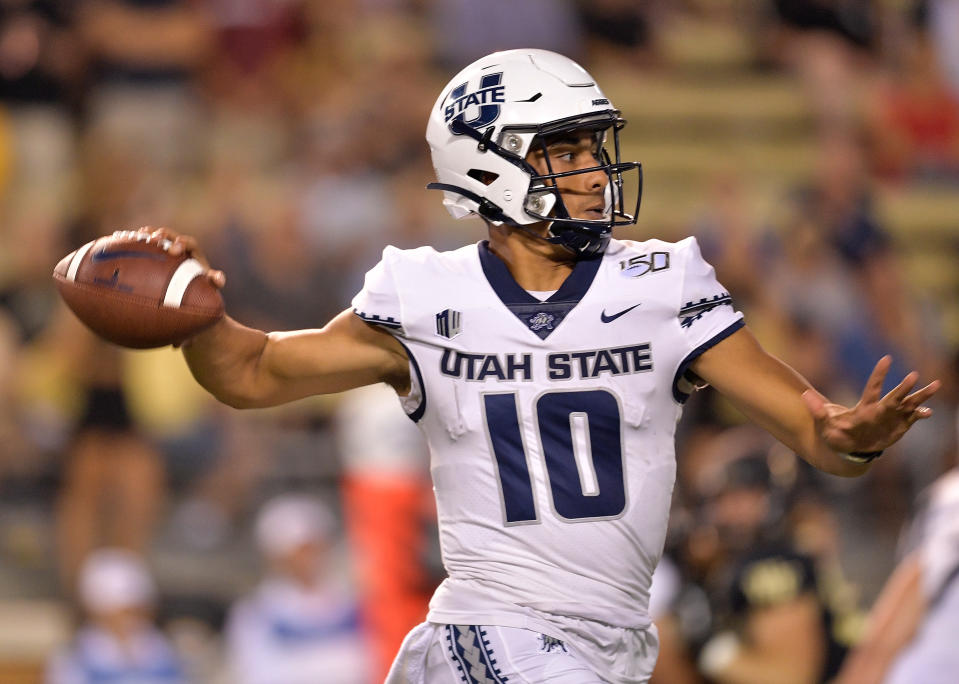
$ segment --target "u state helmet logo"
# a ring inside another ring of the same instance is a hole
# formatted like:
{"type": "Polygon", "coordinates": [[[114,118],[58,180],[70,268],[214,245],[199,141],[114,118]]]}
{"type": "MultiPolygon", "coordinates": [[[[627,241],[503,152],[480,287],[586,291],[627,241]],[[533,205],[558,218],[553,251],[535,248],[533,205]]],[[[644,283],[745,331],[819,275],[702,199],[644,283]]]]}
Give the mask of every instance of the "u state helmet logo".
{"type": "MultiPolygon", "coordinates": [[[[502,84],[502,72],[482,75],[478,89],[468,93],[469,83],[461,84],[453,89],[447,99],[447,103],[444,109],[445,122],[449,125],[455,120],[459,120],[476,129],[480,129],[490,125],[498,118],[501,112],[501,104],[505,102],[505,88],[502,84]],[[478,108],[478,113],[471,119],[465,118],[469,107],[478,108]]],[[[453,134],[459,134],[451,128],[453,134]]]]}

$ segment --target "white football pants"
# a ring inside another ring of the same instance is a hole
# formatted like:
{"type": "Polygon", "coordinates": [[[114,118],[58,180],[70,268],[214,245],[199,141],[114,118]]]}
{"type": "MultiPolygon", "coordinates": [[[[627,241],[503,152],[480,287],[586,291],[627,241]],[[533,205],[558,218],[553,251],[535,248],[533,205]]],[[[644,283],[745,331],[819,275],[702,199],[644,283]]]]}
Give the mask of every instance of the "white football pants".
{"type": "Polygon", "coordinates": [[[605,684],[604,680],[574,655],[562,641],[527,629],[495,626],[444,625],[426,622],[416,627],[407,635],[386,680],[387,684],[605,684]]]}

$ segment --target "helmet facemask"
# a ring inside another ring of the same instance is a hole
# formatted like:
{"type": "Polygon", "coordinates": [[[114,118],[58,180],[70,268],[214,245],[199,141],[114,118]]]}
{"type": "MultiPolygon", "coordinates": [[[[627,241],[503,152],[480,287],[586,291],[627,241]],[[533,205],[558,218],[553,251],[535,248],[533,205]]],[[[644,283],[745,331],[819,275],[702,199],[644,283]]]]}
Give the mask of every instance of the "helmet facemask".
{"type": "MultiPolygon", "coordinates": [[[[530,148],[541,150],[547,171],[544,175],[533,170],[524,207],[526,213],[537,220],[549,222],[546,240],[552,243],[562,245],[574,252],[586,256],[604,252],[614,227],[635,224],[642,196],[642,167],[638,162],[621,162],[619,132],[626,123],[615,110],[597,115],[577,116],[536,127],[530,148]],[[606,207],[603,219],[590,219],[572,216],[563,199],[558,179],[597,172],[605,173],[607,180],[604,191],[606,207]],[[550,144],[566,135],[591,130],[594,138],[596,166],[562,172],[554,171],[549,153],[550,144]],[[635,169],[637,175],[635,183],[630,189],[624,175],[635,169]],[[611,131],[613,142],[613,158],[606,146],[611,131]]],[[[502,136],[508,139],[511,129],[505,128],[502,136]]]]}

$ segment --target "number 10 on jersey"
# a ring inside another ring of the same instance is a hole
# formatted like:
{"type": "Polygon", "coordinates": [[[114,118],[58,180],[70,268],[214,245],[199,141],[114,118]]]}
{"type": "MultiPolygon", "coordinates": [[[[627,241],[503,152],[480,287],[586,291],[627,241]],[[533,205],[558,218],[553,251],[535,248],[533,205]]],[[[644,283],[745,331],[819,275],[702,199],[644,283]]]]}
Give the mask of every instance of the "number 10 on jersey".
{"type": "MultiPolygon", "coordinates": [[[[616,397],[609,391],[600,389],[579,391],[552,391],[540,395],[534,403],[535,422],[548,478],[551,499],[555,512],[566,521],[580,521],[619,517],[625,509],[626,499],[620,411],[616,397]]],[[[486,426],[497,467],[507,525],[537,521],[537,516],[526,448],[523,439],[516,393],[494,393],[483,395],[486,426]]]]}

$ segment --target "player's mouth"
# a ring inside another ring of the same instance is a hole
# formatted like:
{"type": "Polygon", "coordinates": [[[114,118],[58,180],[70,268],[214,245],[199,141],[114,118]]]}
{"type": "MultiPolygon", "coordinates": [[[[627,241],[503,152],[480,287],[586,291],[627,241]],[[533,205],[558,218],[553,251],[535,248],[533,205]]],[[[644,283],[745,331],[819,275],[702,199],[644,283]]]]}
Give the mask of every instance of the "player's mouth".
{"type": "Polygon", "coordinates": [[[603,220],[608,218],[608,214],[605,205],[595,205],[597,206],[590,207],[584,210],[583,218],[594,220],[603,220]]]}

